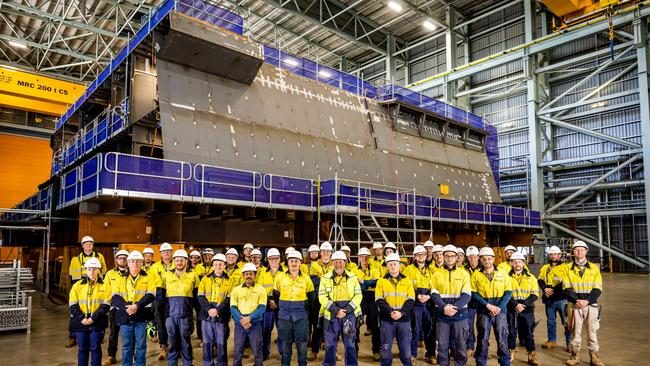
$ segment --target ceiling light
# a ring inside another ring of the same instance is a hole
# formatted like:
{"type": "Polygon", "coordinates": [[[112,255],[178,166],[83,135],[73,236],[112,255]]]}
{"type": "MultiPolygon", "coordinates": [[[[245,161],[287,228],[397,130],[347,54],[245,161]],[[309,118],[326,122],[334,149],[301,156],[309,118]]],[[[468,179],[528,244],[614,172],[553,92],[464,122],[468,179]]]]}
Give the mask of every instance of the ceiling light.
{"type": "Polygon", "coordinates": [[[432,22],[428,20],[425,20],[422,24],[422,25],[426,30],[431,31],[435,30],[436,28],[435,24],[432,22]]]}
{"type": "Polygon", "coordinates": [[[295,66],[299,66],[299,62],[298,61],[291,58],[287,58],[282,61],[290,65],[295,66]]]}
{"type": "Polygon", "coordinates": [[[591,106],[592,109],[604,107],[607,104],[603,101],[601,101],[599,102],[593,103],[591,106]]]}
{"type": "Polygon", "coordinates": [[[22,49],[26,49],[29,47],[26,44],[18,42],[12,41],[8,41],[9,45],[13,46],[13,47],[22,49]]]}
{"type": "Polygon", "coordinates": [[[332,74],[326,70],[321,70],[317,73],[321,76],[327,78],[332,77],[332,74]]]}
{"type": "Polygon", "coordinates": [[[402,7],[398,2],[394,1],[389,1],[388,3],[388,7],[394,11],[399,12],[403,11],[402,10],[402,7]]]}

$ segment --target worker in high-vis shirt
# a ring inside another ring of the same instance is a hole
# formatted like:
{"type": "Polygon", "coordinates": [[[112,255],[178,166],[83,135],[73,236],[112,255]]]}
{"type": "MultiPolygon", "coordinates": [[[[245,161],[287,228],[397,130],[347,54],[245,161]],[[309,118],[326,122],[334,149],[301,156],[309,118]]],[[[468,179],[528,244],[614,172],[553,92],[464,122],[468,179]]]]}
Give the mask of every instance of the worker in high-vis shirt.
{"type": "MultiPolygon", "coordinates": [[[[362,292],[362,300],[361,304],[362,312],[362,316],[365,316],[366,331],[365,336],[371,335],[371,347],[374,361],[380,361],[380,339],[378,311],[375,301],[375,294],[376,284],[381,275],[380,267],[382,267],[380,262],[373,266],[370,261],[370,251],[366,248],[360,248],[358,253],[359,263],[357,275],[360,280],[360,284],[362,292]]],[[[361,337],[357,336],[357,343],[361,337]]]]}
{"type": "Polygon", "coordinates": [[[426,255],[425,264],[429,267],[434,260],[433,257],[433,250],[434,244],[431,240],[427,240],[423,245],[426,251],[426,255]]]}
{"type": "Polygon", "coordinates": [[[564,329],[565,345],[567,352],[570,352],[570,333],[565,313],[565,309],[567,301],[562,288],[562,271],[564,271],[565,267],[561,260],[562,253],[559,247],[555,246],[551,246],[548,250],[548,256],[549,262],[541,267],[538,279],[538,284],[542,292],[542,301],[545,306],[545,310],[547,319],[547,330],[548,340],[541,347],[545,349],[551,349],[557,346],[557,334],[556,315],[559,315],[560,321],[564,329]]]}
{"type": "MultiPolygon", "coordinates": [[[[157,291],[162,291],[161,297],[157,295],[154,304],[154,315],[156,323],[157,333],[157,338],[154,342],[157,340],[160,346],[160,352],[157,360],[166,360],[168,356],[168,335],[165,324],[167,299],[164,293],[165,289],[157,289],[157,291]]],[[[165,273],[173,269],[174,267],[172,257],[173,248],[169,243],[165,242],[159,246],[159,250],[161,260],[152,265],[148,274],[154,275],[158,284],[165,273]]]]}
{"type": "Polygon", "coordinates": [[[291,251],[287,256],[289,269],[276,277],[273,289],[273,297],[279,307],[278,318],[278,333],[282,343],[282,366],[290,366],[292,353],[293,343],[296,344],[297,357],[299,366],[307,365],[308,319],[308,314],[311,303],[315,298],[314,287],[309,275],[301,272],[302,256],[299,251],[291,251]]]}
{"type": "Polygon", "coordinates": [[[263,317],[267,301],[267,294],[263,287],[255,283],[257,267],[251,262],[245,264],[242,268],[243,283],[233,288],[231,293],[230,308],[235,326],[235,333],[233,361],[233,366],[241,366],[244,350],[247,345],[250,345],[253,353],[255,366],[259,366],[263,365],[262,347],[263,317]]]}
{"type": "Polygon", "coordinates": [[[143,269],[144,257],[139,251],[133,251],[128,254],[128,270],[113,281],[112,288],[112,307],[116,310],[115,318],[120,330],[122,345],[122,366],[132,365],[134,360],[136,366],[144,366],[146,362],[147,339],[146,332],[146,325],[153,317],[152,305],[155,298],[156,286],[156,280],[154,276],[149,274],[143,269]]]}
{"type": "MultiPolygon", "coordinates": [[[[333,266],[331,259],[333,248],[330,242],[324,241],[319,248],[319,258],[314,262],[309,264],[309,274],[316,291],[319,285],[319,279],[323,277],[324,275],[332,270],[333,266]],[[318,279],[315,282],[314,279],[318,279]]],[[[311,328],[311,350],[308,356],[308,360],[312,361],[316,359],[322,343],[323,333],[319,315],[316,315],[316,326],[311,328]]],[[[313,312],[320,313],[320,305],[317,300],[312,303],[312,319],[314,316],[313,312]]]]}
{"type": "MultiPolygon", "coordinates": [[[[120,328],[116,321],[116,309],[112,306],[109,311],[109,336],[107,357],[103,360],[102,365],[104,366],[108,366],[116,363],[116,358],[120,328]]],[[[128,273],[128,267],[127,258],[130,253],[126,250],[119,250],[114,256],[116,267],[108,271],[104,277],[104,283],[105,281],[111,290],[117,280],[128,273]]]]}
{"type": "Polygon", "coordinates": [[[438,351],[437,364],[443,366],[450,365],[449,355],[451,348],[456,366],[463,366],[467,365],[466,341],[469,325],[467,321],[468,313],[468,304],[471,298],[470,276],[464,268],[457,263],[457,248],[452,245],[443,246],[444,263],[442,268],[432,275],[431,286],[431,294],[432,300],[436,305],[436,337],[438,344],[438,351]]]}
{"type": "Polygon", "coordinates": [[[320,312],[323,318],[322,325],[326,348],[323,366],[336,366],[336,354],[338,339],[342,338],[344,349],[345,365],[358,365],[356,348],[357,328],[357,321],[361,314],[361,307],[362,295],[359,281],[355,273],[346,269],[348,258],[343,251],[338,251],[332,254],[333,270],[322,277],[319,285],[318,296],[321,307],[320,312]]]}
{"type": "MultiPolygon", "coordinates": [[[[188,270],[193,271],[199,278],[199,282],[203,275],[199,270],[203,270],[200,268],[196,268],[202,264],[202,260],[201,253],[197,250],[192,250],[189,255],[188,270]]],[[[196,322],[197,338],[200,342],[198,347],[203,347],[202,334],[202,323],[199,316],[200,309],[200,305],[197,301],[193,303],[196,316],[196,322]]]]}
{"type": "Polygon", "coordinates": [[[372,248],[372,252],[373,256],[371,257],[369,261],[371,265],[376,266],[379,268],[383,265],[384,258],[383,249],[383,245],[379,242],[374,242],[372,248]]]}
{"type": "MultiPolygon", "coordinates": [[[[471,299],[468,305],[468,323],[469,325],[467,341],[467,357],[470,358],[474,356],[475,345],[476,341],[475,329],[477,304],[475,300],[471,299]]],[[[475,246],[469,246],[466,251],[467,262],[463,268],[468,272],[470,279],[474,272],[481,269],[479,258],[479,249],[475,246]]]]}
{"type": "Polygon", "coordinates": [[[148,272],[153,264],[154,264],[153,257],[154,259],[154,252],[153,248],[149,247],[146,247],[142,252],[144,260],[143,263],[143,269],[148,272]]]}
{"type": "Polygon", "coordinates": [[[460,247],[456,247],[457,255],[457,265],[459,268],[464,266],[465,262],[465,253],[464,249],[460,247]]]}
{"type": "Polygon", "coordinates": [[[202,320],[203,352],[203,366],[227,366],[227,354],[226,349],[227,333],[226,329],[230,319],[230,294],[232,288],[230,278],[225,272],[226,259],[224,254],[219,253],[211,257],[213,267],[213,271],[202,278],[198,289],[197,296],[201,310],[198,317],[202,320]]]}
{"type": "Polygon", "coordinates": [[[356,272],[358,268],[357,264],[351,261],[351,249],[348,245],[344,245],[339,249],[346,255],[347,261],[345,270],[352,272],[356,272]]]}
{"type": "MultiPolygon", "coordinates": [[[[309,352],[308,357],[308,361],[312,361],[317,358],[318,348],[320,347],[322,331],[320,325],[320,304],[318,301],[314,301],[309,310],[309,326],[310,342],[318,344],[314,352],[309,352]]],[[[320,276],[314,272],[314,264],[320,259],[320,247],[314,244],[309,246],[308,251],[309,258],[307,264],[308,272],[315,289],[319,289],[320,280],[320,276]]]]}
{"type": "MultiPolygon", "coordinates": [[[[387,242],[384,246],[383,248],[384,258],[388,258],[386,257],[391,254],[395,254],[399,255],[397,251],[397,246],[392,242],[387,242]]],[[[381,264],[380,271],[381,269],[381,275],[382,277],[386,275],[388,271],[385,259],[381,264]]],[[[403,262],[401,258],[400,259],[400,272],[402,272],[406,267],[404,262],[403,262]]]]}
{"type": "Polygon", "coordinates": [[[528,353],[527,361],[529,365],[538,366],[540,363],[535,351],[535,347],[534,330],[536,326],[534,314],[535,302],[539,297],[539,290],[536,278],[525,267],[525,258],[523,254],[515,252],[511,257],[511,263],[512,269],[509,274],[512,280],[512,297],[510,301],[508,312],[509,334],[508,341],[511,358],[511,362],[515,360],[517,341],[516,343],[517,335],[524,344],[528,353]]]}
{"type": "Polygon", "coordinates": [[[263,257],[261,250],[257,248],[256,248],[251,251],[250,258],[250,263],[254,264],[255,265],[257,269],[256,274],[256,282],[262,274],[263,274],[266,269],[266,268],[262,263],[262,255],[263,257]]]}
{"type": "Polygon", "coordinates": [[[434,273],[438,270],[442,268],[444,265],[444,258],[443,251],[444,247],[442,245],[438,244],[434,244],[433,248],[432,249],[433,256],[433,260],[429,266],[430,269],[432,273],[434,273]]]}
{"type": "Polygon", "coordinates": [[[72,286],[69,296],[69,307],[70,311],[69,330],[75,337],[79,346],[77,358],[77,365],[86,366],[90,363],[93,366],[100,366],[102,355],[101,345],[108,322],[107,314],[110,307],[111,289],[100,277],[102,265],[97,257],[87,258],[84,264],[84,271],[86,275],[82,280],[78,281],[72,286]]]}
{"type": "Polygon", "coordinates": [[[163,292],[167,299],[166,318],[165,323],[169,339],[169,348],[167,361],[169,366],[176,366],[180,355],[184,366],[188,366],[192,364],[193,357],[191,339],[193,315],[193,305],[196,300],[196,296],[198,291],[199,279],[197,275],[188,268],[188,254],[184,249],[179,249],[174,252],[173,258],[174,264],[174,269],[164,273],[159,280],[157,287],[157,297],[163,296],[163,292]]]}
{"type": "Polygon", "coordinates": [[[512,245],[507,245],[504,250],[505,258],[505,260],[497,266],[497,269],[505,272],[509,274],[512,269],[512,265],[511,267],[510,261],[512,256],[516,251],[516,247],[512,245]]]}
{"type": "Polygon", "coordinates": [[[491,247],[482,247],[479,254],[482,266],[480,270],[474,272],[470,279],[473,299],[477,302],[477,336],[478,340],[475,354],[476,366],[487,366],[490,332],[490,328],[494,328],[494,333],[497,343],[497,353],[499,366],[510,366],[510,356],[508,346],[507,304],[512,296],[512,286],[510,276],[505,272],[496,269],[494,262],[495,254],[491,247]]]}
{"type": "Polygon", "coordinates": [[[239,254],[235,248],[229,248],[226,252],[225,256],[227,261],[225,271],[231,279],[233,287],[238,285],[241,283],[242,279],[241,267],[243,267],[243,263],[240,268],[240,266],[238,263],[239,254]]]}
{"type": "Polygon", "coordinates": [[[196,274],[198,275],[200,279],[209,274],[213,271],[213,262],[212,260],[215,254],[212,248],[207,248],[201,253],[202,261],[195,269],[196,274]]]}
{"type": "MultiPolygon", "coordinates": [[[[101,265],[100,276],[103,276],[107,271],[107,267],[104,258],[102,254],[93,250],[94,246],[94,239],[90,236],[84,236],[81,241],[82,252],[72,258],[69,267],[69,274],[71,281],[71,285],[85,277],[86,275],[84,264],[86,260],[93,257],[98,259],[101,265]]],[[[76,340],[73,334],[69,332],[68,341],[65,346],[67,349],[76,345],[76,340]]]]}
{"type": "Polygon", "coordinates": [[[252,243],[245,243],[243,247],[242,252],[242,256],[238,262],[238,266],[240,269],[243,268],[244,264],[252,262],[251,261],[251,257],[250,259],[251,254],[254,249],[254,247],[252,243]]]}
{"type": "Polygon", "coordinates": [[[387,273],[377,281],[375,293],[375,300],[379,310],[381,347],[380,352],[381,366],[392,366],[393,355],[392,351],[393,341],[397,339],[401,364],[408,366],[412,365],[411,354],[411,335],[410,316],[415,300],[415,292],[412,281],[400,272],[401,261],[398,253],[390,253],[385,259],[387,273]]]}
{"type": "Polygon", "coordinates": [[[598,301],[602,293],[602,279],[600,270],[597,264],[589,262],[587,258],[588,246],[584,241],[576,240],[572,246],[574,258],[573,262],[565,264],[562,279],[564,293],[568,300],[569,327],[571,331],[571,357],[566,361],[566,365],[572,366],[580,364],[579,353],[581,345],[583,327],[587,329],[590,360],[591,366],[605,366],[599,355],[599,346],[597,335],[600,323],[600,310],[598,301]]]}
{"type": "Polygon", "coordinates": [[[430,270],[426,265],[426,249],[421,245],[416,245],[413,252],[414,262],[406,267],[403,273],[412,281],[415,289],[415,303],[412,310],[411,325],[413,333],[411,345],[411,356],[417,359],[417,352],[420,342],[424,343],[426,352],[425,359],[430,362],[435,356],[435,343],[436,335],[429,307],[431,296],[431,282],[432,274],[430,270]]]}
{"type": "MultiPolygon", "coordinates": [[[[275,279],[280,276],[283,271],[281,265],[281,258],[279,250],[275,248],[270,248],[267,252],[267,258],[268,266],[262,275],[258,277],[258,282],[265,290],[267,294],[267,302],[263,318],[263,347],[262,351],[264,360],[268,360],[270,356],[270,351],[272,340],[271,338],[273,327],[278,327],[278,304],[273,297],[273,290],[275,279]]],[[[278,353],[282,356],[282,339],[278,337],[277,345],[278,353]]]]}

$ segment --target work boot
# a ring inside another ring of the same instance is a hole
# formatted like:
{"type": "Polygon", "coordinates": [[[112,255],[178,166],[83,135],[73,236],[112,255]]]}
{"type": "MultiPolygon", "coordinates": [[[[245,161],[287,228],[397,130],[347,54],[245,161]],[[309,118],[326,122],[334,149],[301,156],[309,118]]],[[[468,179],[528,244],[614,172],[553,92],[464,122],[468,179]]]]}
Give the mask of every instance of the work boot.
{"type": "Polygon", "coordinates": [[[310,354],[309,354],[307,359],[308,361],[312,361],[316,360],[317,356],[317,353],[315,352],[310,352],[310,354]]]}
{"type": "Polygon", "coordinates": [[[516,349],[511,349],[510,352],[510,362],[512,363],[514,361],[516,353],[517,353],[516,349]]]}
{"type": "Polygon", "coordinates": [[[570,353],[572,353],[572,350],[570,345],[567,345],[565,349],[565,352],[570,353]]]}
{"type": "Polygon", "coordinates": [[[370,336],[372,333],[368,328],[364,333],[364,336],[370,336]]]}
{"type": "Polygon", "coordinates": [[[465,352],[467,353],[467,357],[468,359],[473,357],[474,355],[474,350],[470,349],[469,349],[465,352]]]}
{"type": "Polygon", "coordinates": [[[158,360],[162,361],[167,359],[168,357],[168,352],[167,347],[166,345],[162,345],[160,351],[160,353],[158,357],[158,360]]]}
{"type": "Polygon", "coordinates": [[[544,349],[552,349],[557,346],[556,342],[552,341],[548,341],[541,345],[541,347],[544,349]]]}
{"type": "Polygon", "coordinates": [[[437,365],[437,361],[435,356],[431,356],[426,358],[426,362],[432,365],[437,365]]]}
{"type": "Polygon", "coordinates": [[[372,357],[374,361],[380,361],[381,358],[380,353],[373,353],[373,356],[372,357]]]}
{"type": "Polygon", "coordinates": [[[528,363],[529,365],[538,366],[540,365],[539,361],[535,352],[536,351],[531,351],[533,352],[528,352],[528,363]]]}
{"type": "Polygon", "coordinates": [[[116,359],[114,357],[110,356],[107,357],[106,356],[102,362],[102,366],[109,366],[116,363],[116,359]]]}
{"type": "Polygon", "coordinates": [[[66,342],[65,348],[69,348],[73,347],[77,345],[76,339],[74,338],[69,338],[67,344],[66,342]]]}
{"type": "Polygon", "coordinates": [[[580,364],[580,360],[578,355],[576,352],[572,352],[570,358],[564,363],[568,366],[575,366],[580,364]]]}
{"type": "Polygon", "coordinates": [[[605,365],[601,360],[598,353],[596,352],[590,351],[590,366],[605,366],[605,365]]]}

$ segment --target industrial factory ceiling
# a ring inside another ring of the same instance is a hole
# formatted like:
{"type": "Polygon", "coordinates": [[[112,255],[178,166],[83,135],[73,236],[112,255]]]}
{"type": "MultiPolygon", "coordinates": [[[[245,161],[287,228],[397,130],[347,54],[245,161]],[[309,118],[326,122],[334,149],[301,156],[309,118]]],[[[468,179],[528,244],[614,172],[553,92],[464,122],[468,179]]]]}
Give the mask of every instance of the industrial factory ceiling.
{"type": "MultiPolygon", "coordinates": [[[[415,43],[441,33],[448,29],[444,14],[451,5],[456,11],[460,22],[505,1],[489,0],[478,1],[464,0],[399,0],[399,9],[391,7],[388,0],[205,0],[233,9],[244,17],[248,35],[255,40],[282,48],[300,56],[311,58],[330,66],[338,66],[342,57],[347,59],[350,70],[386,56],[386,40],[389,34],[395,37],[397,51],[415,43]]],[[[88,82],[94,78],[139,27],[141,19],[163,0],[78,0],[74,1],[28,0],[0,0],[0,56],[2,64],[53,75],[70,80],[88,82]]]]}

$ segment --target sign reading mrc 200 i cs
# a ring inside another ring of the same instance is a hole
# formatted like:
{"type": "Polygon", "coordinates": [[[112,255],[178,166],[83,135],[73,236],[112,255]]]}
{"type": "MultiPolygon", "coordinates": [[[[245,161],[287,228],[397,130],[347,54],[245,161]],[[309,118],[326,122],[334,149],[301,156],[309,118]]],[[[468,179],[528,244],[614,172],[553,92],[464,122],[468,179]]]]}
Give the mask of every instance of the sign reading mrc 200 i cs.
{"type": "Polygon", "coordinates": [[[59,115],[65,112],[68,106],[72,104],[85,90],[85,86],[77,84],[7,68],[0,67],[0,104],[10,107],[28,110],[33,110],[38,112],[59,115]]]}

